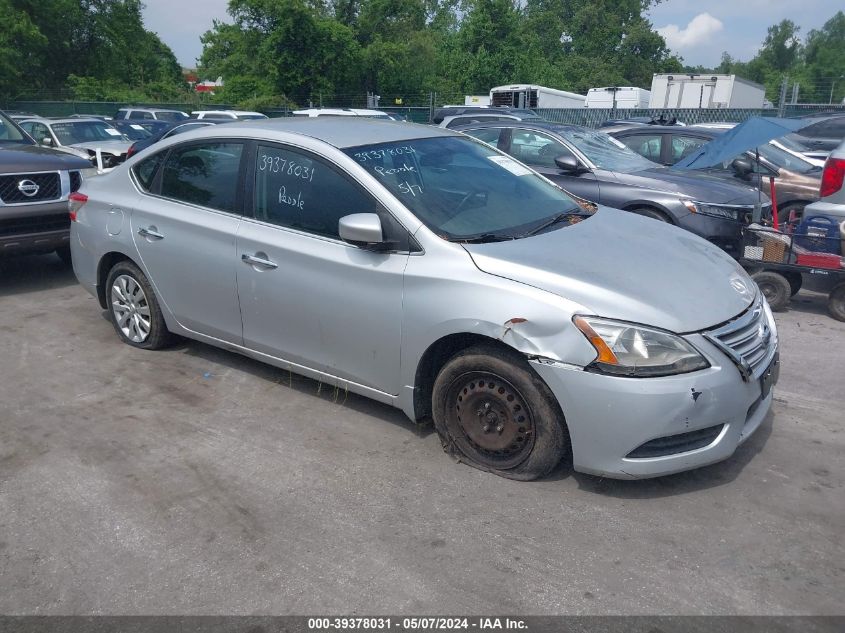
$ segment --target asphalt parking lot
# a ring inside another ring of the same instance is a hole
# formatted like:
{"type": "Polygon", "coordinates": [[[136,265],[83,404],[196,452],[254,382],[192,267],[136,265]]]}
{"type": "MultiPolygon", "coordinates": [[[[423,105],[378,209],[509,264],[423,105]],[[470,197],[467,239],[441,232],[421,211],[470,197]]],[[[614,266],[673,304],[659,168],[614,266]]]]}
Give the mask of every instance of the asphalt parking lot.
{"type": "Polygon", "coordinates": [[[845,614],[845,388],[845,326],[826,315],[823,296],[801,293],[789,312],[778,314],[783,361],[773,414],[729,462],[658,480],[619,482],[559,470],[551,479],[527,484],[505,480],[449,461],[430,425],[415,426],[397,410],[202,344],[186,342],[164,352],[144,352],[122,345],[94,299],[77,286],[72,273],[53,254],[0,262],[0,614],[658,614],[845,614]]]}

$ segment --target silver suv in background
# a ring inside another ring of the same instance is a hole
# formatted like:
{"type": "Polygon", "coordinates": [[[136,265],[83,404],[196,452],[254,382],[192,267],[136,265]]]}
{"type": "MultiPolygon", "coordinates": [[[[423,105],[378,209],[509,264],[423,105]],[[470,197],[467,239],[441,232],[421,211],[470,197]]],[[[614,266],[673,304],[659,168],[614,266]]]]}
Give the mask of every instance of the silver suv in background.
{"type": "Polygon", "coordinates": [[[117,119],[142,120],[161,120],[171,122],[176,122],[190,118],[188,114],[179,110],[160,108],[152,108],[128,106],[119,109],[112,118],[117,119]]]}
{"type": "Polygon", "coordinates": [[[719,248],[681,229],[610,208],[584,209],[560,188],[502,152],[472,138],[436,127],[323,117],[279,119],[209,127],[167,139],[106,174],[90,180],[71,199],[73,266],[78,279],[108,313],[119,338],[137,349],[156,349],[176,334],[219,346],[400,408],[412,419],[432,418],[445,450],[462,462],[512,479],[532,479],[546,475],[571,454],[575,470],[623,478],[651,477],[686,470],[725,459],[761,425],[771,406],[778,367],[778,335],[768,304],[744,270],[719,248]]]}

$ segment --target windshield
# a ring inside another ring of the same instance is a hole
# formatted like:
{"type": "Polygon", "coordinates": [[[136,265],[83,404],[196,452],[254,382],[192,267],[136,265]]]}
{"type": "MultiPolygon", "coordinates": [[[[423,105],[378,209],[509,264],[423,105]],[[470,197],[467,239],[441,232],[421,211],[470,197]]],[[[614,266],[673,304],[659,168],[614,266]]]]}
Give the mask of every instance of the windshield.
{"type": "Polygon", "coordinates": [[[612,137],[602,132],[581,128],[563,128],[558,134],[580,150],[597,168],[626,173],[654,168],[658,165],[646,159],[612,137]]]}
{"type": "Polygon", "coordinates": [[[52,123],[50,127],[61,145],[69,145],[88,142],[99,141],[127,140],[117,129],[101,121],[74,121],[72,122],[62,122],[52,123]]]}
{"type": "Polygon", "coordinates": [[[344,151],[369,172],[431,229],[445,239],[491,241],[521,237],[561,214],[571,214],[573,222],[590,213],[582,209],[564,191],[512,159],[473,139],[462,137],[437,137],[349,148],[344,151]]]}
{"type": "Polygon", "coordinates": [[[33,142],[30,138],[20,131],[14,123],[0,112],[0,143],[15,143],[31,145],[33,142]]]}
{"type": "Polygon", "coordinates": [[[235,117],[240,120],[256,120],[269,118],[267,116],[259,114],[239,114],[235,117]]]}
{"type": "MultiPolygon", "coordinates": [[[[760,156],[780,168],[786,169],[797,173],[804,174],[819,170],[816,166],[809,162],[793,154],[770,143],[759,146],[759,152],[760,156]]],[[[754,151],[752,151],[750,155],[754,155],[754,151]]]]}
{"type": "Polygon", "coordinates": [[[155,115],[157,119],[167,121],[179,121],[190,118],[185,114],[181,112],[175,111],[156,111],[155,115]]]}
{"type": "Polygon", "coordinates": [[[130,140],[139,140],[149,138],[153,134],[141,125],[135,123],[127,124],[118,123],[114,125],[122,134],[130,140]]]}

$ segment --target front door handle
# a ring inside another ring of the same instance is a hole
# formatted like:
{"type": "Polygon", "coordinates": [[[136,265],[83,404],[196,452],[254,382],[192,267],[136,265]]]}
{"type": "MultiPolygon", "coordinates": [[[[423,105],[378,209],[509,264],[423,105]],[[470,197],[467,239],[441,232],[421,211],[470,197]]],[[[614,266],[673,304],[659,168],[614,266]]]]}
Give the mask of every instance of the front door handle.
{"type": "Polygon", "coordinates": [[[146,228],[141,228],[138,230],[138,234],[144,237],[152,239],[159,240],[164,239],[164,235],[158,232],[155,226],[151,226],[146,228]]]}
{"type": "Polygon", "coordinates": [[[263,253],[259,252],[254,255],[242,254],[242,261],[247,264],[269,269],[274,269],[279,266],[265,257],[268,257],[263,253]]]}

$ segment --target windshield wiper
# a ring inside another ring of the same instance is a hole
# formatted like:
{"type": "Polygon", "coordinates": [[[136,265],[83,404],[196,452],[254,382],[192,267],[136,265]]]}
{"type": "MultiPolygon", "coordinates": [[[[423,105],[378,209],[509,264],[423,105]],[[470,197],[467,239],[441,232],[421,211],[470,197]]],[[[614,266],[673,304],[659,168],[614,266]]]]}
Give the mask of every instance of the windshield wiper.
{"type": "Polygon", "coordinates": [[[487,243],[504,241],[516,239],[517,236],[509,235],[511,234],[491,233],[481,233],[481,234],[462,237],[452,239],[451,241],[461,243],[487,243]]]}
{"type": "Polygon", "coordinates": [[[519,236],[521,238],[531,236],[536,234],[543,230],[561,222],[573,216],[586,217],[592,216],[593,212],[585,210],[576,209],[561,213],[558,214],[552,217],[519,236]]]}

